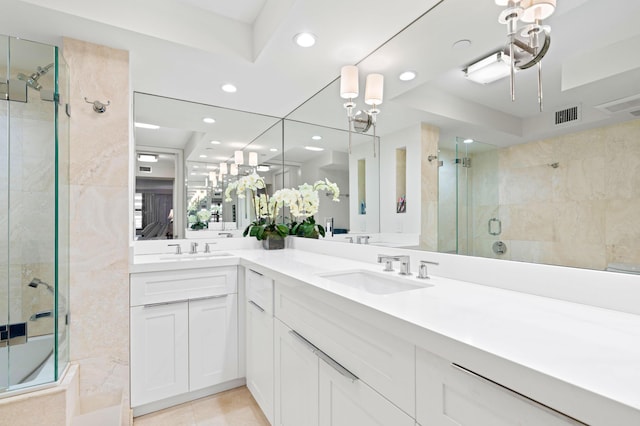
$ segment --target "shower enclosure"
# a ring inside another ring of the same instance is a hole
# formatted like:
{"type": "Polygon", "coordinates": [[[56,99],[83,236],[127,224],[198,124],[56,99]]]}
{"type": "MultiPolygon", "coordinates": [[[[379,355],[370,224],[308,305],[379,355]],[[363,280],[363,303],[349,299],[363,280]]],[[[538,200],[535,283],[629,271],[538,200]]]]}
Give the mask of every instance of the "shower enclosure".
{"type": "Polygon", "coordinates": [[[0,206],[0,337],[0,397],[34,386],[54,382],[60,377],[68,363],[68,350],[69,214],[69,119],[67,106],[69,87],[68,69],[57,47],[32,42],[7,36],[0,36],[0,206]]]}

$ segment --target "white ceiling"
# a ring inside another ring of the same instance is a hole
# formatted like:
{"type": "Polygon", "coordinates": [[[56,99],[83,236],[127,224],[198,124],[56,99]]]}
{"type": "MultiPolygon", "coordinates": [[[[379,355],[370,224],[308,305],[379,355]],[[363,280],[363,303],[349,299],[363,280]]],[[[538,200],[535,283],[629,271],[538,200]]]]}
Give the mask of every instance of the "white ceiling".
{"type": "MultiPolygon", "coordinates": [[[[178,0],[179,2],[200,8],[207,11],[248,24],[253,24],[263,8],[267,0],[231,0],[178,0]]],[[[271,0],[272,2],[279,0],[271,0]]]]}

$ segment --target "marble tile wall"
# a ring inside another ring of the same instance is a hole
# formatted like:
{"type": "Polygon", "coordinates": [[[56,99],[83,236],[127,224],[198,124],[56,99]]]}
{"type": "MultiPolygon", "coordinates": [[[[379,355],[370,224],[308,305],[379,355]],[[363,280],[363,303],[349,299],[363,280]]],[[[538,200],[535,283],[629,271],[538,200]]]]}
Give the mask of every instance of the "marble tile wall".
{"type": "Polygon", "coordinates": [[[428,155],[437,155],[438,149],[438,143],[440,136],[440,129],[425,123],[421,123],[421,186],[421,224],[420,247],[422,249],[432,251],[437,251],[438,245],[438,169],[437,162],[428,162],[428,155]]]}
{"type": "MultiPolygon", "coordinates": [[[[597,269],[605,269],[609,263],[625,263],[640,264],[640,222],[636,220],[640,206],[640,119],[624,123],[506,148],[499,151],[499,213],[503,223],[503,234],[499,237],[508,245],[507,259],[597,269]]],[[[482,229],[483,213],[478,214],[484,206],[479,202],[480,209],[476,213],[478,230],[482,229]]],[[[481,170],[475,169],[476,177],[481,170]]],[[[481,164],[477,160],[473,166],[481,164]]]]}
{"type": "Polygon", "coordinates": [[[80,365],[80,396],[122,390],[124,395],[124,423],[129,424],[129,318],[128,295],[128,172],[130,104],[128,52],[72,39],[64,38],[63,53],[69,65],[71,78],[70,100],[72,113],[70,132],[70,293],[72,312],[70,357],[80,365]],[[104,114],[95,113],[90,104],[85,103],[84,98],[112,103],[104,114]]]}

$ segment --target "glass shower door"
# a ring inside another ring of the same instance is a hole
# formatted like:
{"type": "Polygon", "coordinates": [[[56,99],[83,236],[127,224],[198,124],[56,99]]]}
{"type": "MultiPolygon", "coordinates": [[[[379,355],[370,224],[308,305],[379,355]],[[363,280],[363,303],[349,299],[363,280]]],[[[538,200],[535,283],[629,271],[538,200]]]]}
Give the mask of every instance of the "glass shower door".
{"type": "Polygon", "coordinates": [[[8,218],[9,196],[9,136],[8,129],[9,103],[6,99],[8,95],[8,38],[0,35],[0,160],[0,393],[9,387],[8,330],[9,318],[9,265],[8,261],[9,255],[9,235],[8,218]]]}

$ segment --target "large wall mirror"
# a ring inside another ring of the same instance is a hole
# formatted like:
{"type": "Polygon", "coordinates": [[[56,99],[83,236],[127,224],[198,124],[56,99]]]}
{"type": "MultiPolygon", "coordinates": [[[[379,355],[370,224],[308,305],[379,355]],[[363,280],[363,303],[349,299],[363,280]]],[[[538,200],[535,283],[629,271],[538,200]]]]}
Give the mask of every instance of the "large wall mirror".
{"type": "MultiPolygon", "coordinates": [[[[484,85],[465,78],[464,68],[506,47],[506,27],[497,21],[501,9],[493,1],[445,0],[358,64],[362,94],[367,73],[382,73],[385,77],[385,96],[377,118],[379,173],[376,181],[366,181],[367,215],[374,210],[368,196],[373,185],[378,185],[377,225],[350,221],[347,229],[352,233],[378,233],[371,243],[503,259],[604,270],[640,265],[640,113],[640,56],[635,54],[640,37],[640,3],[603,0],[562,0],[553,16],[543,23],[552,27],[550,49],[542,61],[543,112],[539,111],[537,66],[515,74],[515,101],[511,100],[508,76],[484,85]],[[398,78],[405,71],[415,72],[414,80],[403,81],[398,78]],[[611,13],[616,6],[625,13],[611,13]]],[[[285,128],[291,127],[291,138],[285,129],[285,162],[305,163],[294,156],[318,129],[347,130],[347,119],[337,79],[287,117],[285,128]],[[302,123],[308,123],[308,135],[293,136],[302,123]]],[[[330,166],[349,178],[349,218],[358,218],[360,207],[357,182],[359,154],[352,145],[352,155],[348,155],[348,138],[341,135],[339,145],[327,149],[335,158],[330,166]],[[348,170],[338,168],[337,164],[348,164],[348,170]]],[[[373,149],[371,129],[353,146],[373,149]]],[[[367,109],[360,95],[356,109],[367,109]]]]}
{"type": "Polygon", "coordinates": [[[136,153],[135,170],[136,179],[134,204],[135,240],[183,238],[212,238],[235,234],[251,220],[251,210],[244,200],[235,198],[230,202],[224,202],[224,191],[230,182],[255,171],[265,178],[268,192],[282,188],[282,123],[279,118],[135,92],[134,96],[135,146],[136,153]],[[243,160],[236,162],[239,156],[243,160]]]}

